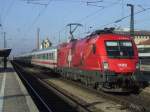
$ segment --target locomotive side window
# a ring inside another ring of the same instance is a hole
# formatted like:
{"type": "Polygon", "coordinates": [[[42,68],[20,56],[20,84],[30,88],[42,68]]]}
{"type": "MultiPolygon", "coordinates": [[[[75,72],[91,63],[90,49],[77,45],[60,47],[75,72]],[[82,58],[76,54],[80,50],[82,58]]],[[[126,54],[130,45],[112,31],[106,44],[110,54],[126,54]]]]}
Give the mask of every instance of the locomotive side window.
{"type": "Polygon", "coordinates": [[[134,55],[134,53],[131,41],[106,41],[106,49],[107,53],[110,58],[132,58],[134,55]]]}
{"type": "Polygon", "coordinates": [[[97,53],[96,52],[96,45],[94,43],[92,46],[93,54],[97,53]]]}

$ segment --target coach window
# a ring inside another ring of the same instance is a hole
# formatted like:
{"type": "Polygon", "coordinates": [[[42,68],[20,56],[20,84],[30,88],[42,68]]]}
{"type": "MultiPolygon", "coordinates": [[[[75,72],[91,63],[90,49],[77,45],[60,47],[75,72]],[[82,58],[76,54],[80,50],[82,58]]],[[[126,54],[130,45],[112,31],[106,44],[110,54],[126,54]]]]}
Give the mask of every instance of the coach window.
{"type": "Polygon", "coordinates": [[[46,54],[44,54],[44,59],[46,59],[46,54]]]}
{"type": "Polygon", "coordinates": [[[51,61],[53,57],[53,56],[52,52],[51,55],[51,61]]]}
{"type": "Polygon", "coordinates": [[[46,54],[44,54],[44,61],[46,58],[46,54]]]}
{"type": "Polygon", "coordinates": [[[48,54],[46,52],[46,59],[48,59],[48,54]]]}
{"type": "Polygon", "coordinates": [[[52,60],[54,60],[54,53],[52,53],[52,60]]]}
{"type": "Polygon", "coordinates": [[[41,54],[41,59],[43,59],[43,54],[41,54]]]}
{"type": "Polygon", "coordinates": [[[51,53],[51,59],[53,59],[53,53],[51,53]]]}
{"type": "Polygon", "coordinates": [[[49,57],[51,60],[51,53],[49,53],[49,57]]]}
{"type": "Polygon", "coordinates": [[[48,59],[50,59],[50,52],[48,55],[48,59]]]}
{"type": "Polygon", "coordinates": [[[47,59],[47,54],[45,54],[45,58],[43,59],[47,59]]]}
{"type": "Polygon", "coordinates": [[[46,59],[48,59],[48,54],[46,52],[46,59]]]}
{"type": "Polygon", "coordinates": [[[51,59],[51,53],[49,53],[49,59],[51,59]]]}
{"type": "Polygon", "coordinates": [[[48,59],[48,52],[46,55],[46,59],[48,59]]]}
{"type": "Polygon", "coordinates": [[[45,54],[45,58],[43,59],[47,59],[47,54],[45,54]]]}
{"type": "Polygon", "coordinates": [[[46,58],[46,54],[44,54],[44,61],[46,58]]]}
{"type": "Polygon", "coordinates": [[[51,53],[51,59],[53,59],[53,53],[51,53]]]}
{"type": "Polygon", "coordinates": [[[52,59],[52,53],[50,53],[50,59],[52,59]]]}

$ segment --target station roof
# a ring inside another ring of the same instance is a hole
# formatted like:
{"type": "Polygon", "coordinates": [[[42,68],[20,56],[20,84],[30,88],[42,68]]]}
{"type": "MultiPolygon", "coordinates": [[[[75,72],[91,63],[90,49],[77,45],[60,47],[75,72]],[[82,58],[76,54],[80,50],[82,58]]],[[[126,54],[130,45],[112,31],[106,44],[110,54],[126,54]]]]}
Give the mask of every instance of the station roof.
{"type": "Polygon", "coordinates": [[[11,49],[5,48],[4,49],[0,49],[0,57],[8,57],[11,51],[11,49]]]}

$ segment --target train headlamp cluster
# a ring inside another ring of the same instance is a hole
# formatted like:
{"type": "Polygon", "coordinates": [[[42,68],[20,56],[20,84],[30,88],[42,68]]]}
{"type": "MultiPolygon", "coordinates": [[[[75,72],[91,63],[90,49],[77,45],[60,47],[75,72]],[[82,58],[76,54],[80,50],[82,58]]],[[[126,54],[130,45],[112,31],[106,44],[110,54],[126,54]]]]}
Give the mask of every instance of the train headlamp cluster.
{"type": "Polygon", "coordinates": [[[136,69],[140,69],[140,64],[138,63],[136,63],[136,69]]]}
{"type": "Polygon", "coordinates": [[[109,66],[107,62],[103,62],[103,66],[104,70],[108,70],[109,68],[109,66]]]}

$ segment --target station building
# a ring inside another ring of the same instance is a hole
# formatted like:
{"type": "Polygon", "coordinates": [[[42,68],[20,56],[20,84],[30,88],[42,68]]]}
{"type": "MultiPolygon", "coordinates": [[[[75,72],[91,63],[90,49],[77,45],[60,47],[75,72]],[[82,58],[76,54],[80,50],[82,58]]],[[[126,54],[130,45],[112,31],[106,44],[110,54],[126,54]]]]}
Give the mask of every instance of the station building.
{"type": "MultiPolygon", "coordinates": [[[[146,31],[142,30],[140,31],[134,31],[134,40],[137,45],[142,44],[145,44],[145,40],[146,41],[150,41],[150,31],[146,31]],[[144,43],[143,43],[143,42],[144,42],[144,43]]],[[[116,30],[115,33],[126,35],[130,35],[130,31],[128,30],[116,30]]],[[[150,42],[146,42],[146,46],[148,43],[150,42]]]]}
{"type": "MultiPolygon", "coordinates": [[[[143,59],[148,58],[149,60],[150,56],[150,31],[138,30],[140,31],[134,31],[134,37],[133,37],[136,44],[139,52],[139,57],[141,58],[145,58],[143,59]]],[[[126,35],[130,35],[130,33],[129,29],[127,30],[120,30],[114,32],[116,33],[126,35]]]]}
{"type": "MultiPolygon", "coordinates": [[[[140,31],[134,31],[134,37],[133,37],[135,42],[137,46],[150,47],[150,31],[138,30],[140,31]]],[[[115,33],[126,35],[130,35],[130,31],[128,30],[116,30],[115,33]]]]}

